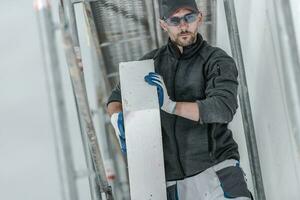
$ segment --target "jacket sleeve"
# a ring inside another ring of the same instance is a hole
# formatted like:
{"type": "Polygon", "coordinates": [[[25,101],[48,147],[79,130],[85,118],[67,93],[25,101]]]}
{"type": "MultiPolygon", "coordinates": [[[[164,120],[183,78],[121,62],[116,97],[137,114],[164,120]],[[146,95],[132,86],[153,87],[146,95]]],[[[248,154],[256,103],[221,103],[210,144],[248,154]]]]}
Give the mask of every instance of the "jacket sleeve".
{"type": "Polygon", "coordinates": [[[112,102],[120,102],[120,103],[122,102],[121,91],[120,87],[120,83],[118,83],[112,91],[111,94],[108,99],[107,104],[107,105],[112,102]]]}
{"type": "Polygon", "coordinates": [[[200,115],[200,123],[228,123],[232,120],[238,106],[237,101],[238,80],[237,82],[238,72],[234,60],[223,51],[220,49],[212,55],[207,64],[205,70],[206,79],[206,83],[205,94],[206,98],[202,100],[197,101],[200,115]]]}

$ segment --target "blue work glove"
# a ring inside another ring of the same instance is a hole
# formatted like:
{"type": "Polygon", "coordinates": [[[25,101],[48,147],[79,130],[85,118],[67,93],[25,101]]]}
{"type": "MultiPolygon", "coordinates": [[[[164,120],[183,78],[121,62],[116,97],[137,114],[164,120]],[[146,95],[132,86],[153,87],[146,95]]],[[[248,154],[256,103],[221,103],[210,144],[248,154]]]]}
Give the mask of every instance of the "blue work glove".
{"type": "Polygon", "coordinates": [[[125,134],[124,123],[123,112],[117,112],[119,113],[114,113],[111,117],[111,122],[115,130],[115,132],[117,136],[121,149],[122,152],[125,153],[126,153],[126,147],[125,134]]]}
{"type": "Polygon", "coordinates": [[[145,81],[149,84],[157,87],[157,89],[159,101],[160,108],[166,112],[171,114],[175,114],[176,102],[172,101],[169,96],[167,92],[167,90],[162,77],[158,74],[153,72],[150,72],[149,74],[144,77],[145,81]]]}

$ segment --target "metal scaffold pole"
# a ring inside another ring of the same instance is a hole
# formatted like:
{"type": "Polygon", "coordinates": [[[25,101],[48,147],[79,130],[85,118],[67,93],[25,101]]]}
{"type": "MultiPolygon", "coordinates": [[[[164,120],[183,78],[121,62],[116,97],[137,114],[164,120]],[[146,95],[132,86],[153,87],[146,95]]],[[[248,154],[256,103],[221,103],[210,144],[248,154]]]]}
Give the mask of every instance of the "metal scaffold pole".
{"type": "MultiPolygon", "coordinates": [[[[91,198],[93,200],[101,200],[101,195],[99,189],[97,185],[97,177],[94,175],[96,174],[95,169],[89,148],[88,139],[84,129],[84,123],[82,117],[79,112],[79,108],[77,100],[75,98],[75,102],[80,130],[81,137],[82,141],[86,164],[88,169],[88,176],[90,188],[90,192],[91,198]]],[[[78,66],[82,67],[82,61],[80,48],[79,44],[79,40],[77,32],[77,28],[76,19],[75,15],[74,8],[71,1],[67,0],[62,0],[60,1],[60,5],[64,10],[64,15],[66,23],[67,23],[70,30],[70,34],[72,38],[73,44],[73,48],[76,55],[76,60],[78,64],[78,66]]],[[[84,79],[83,82],[84,84],[84,79]]],[[[74,87],[73,90],[74,92],[74,87]]],[[[75,96],[75,92],[74,95],[75,96]]]]}
{"type": "Polygon", "coordinates": [[[248,151],[251,171],[254,187],[254,193],[255,199],[260,200],[266,200],[263,182],[257,145],[253,120],[247,83],[246,75],[241,46],[236,15],[235,8],[233,0],[224,0],[224,5],[226,17],[229,36],[231,49],[234,58],[237,64],[238,69],[239,73],[240,92],[239,97],[245,135],[248,151]]]}
{"type": "Polygon", "coordinates": [[[290,129],[295,140],[298,152],[300,151],[300,78],[299,80],[300,72],[300,65],[299,48],[297,42],[297,37],[295,28],[295,24],[297,24],[293,19],[292,5],[290,1],[278,0],[279,1],[272,0],[275,7],[276,17],[278,36],[278,41],[280,46],[281,60],[281,64],[282,68],[280,69],[283,79],[286,97],[287,104],[286,105],[288,112],[288,117],[290,129]]]}
{"type": "Polygon", "coordinates": [[[110,122],[105,114],[106,100],[108,95],[108,91],[111,91],[111,87],[109,83],[107,75],[107,71],[105,65],[101,47],[97,32],[97,28],[94,19],[93,12],[91,7],[91,3],[85,2],[83,5],[83,9],[87,30],[87,36],[90,43],[90,49],[92,54],[93,60],[92,66],[97,99],[96,104],[96,111],[94,114],[96,121],[99,122],[100,127],[99,134],[101,138],[108,142],[102,146],[103,141],[101,141],[101,149],[105,148],[104,149],[104,158],[106,162],[109,171],[113,170],[113,174],[108,172],[107,176],[111,183],[114,190],[114,197],[120,199],[125,200],[130,199],[129,194],[129,189],[127,173],[125,163],[120,147],[115,134],[114,134],[112,129],[109,126],[110,122]],[[113,169],[109,169],[110,166],[113,169]]]}
{"type": "Polygon", "coordinates": [[[83,123],[84,130],[87,135],[90,153],[92,158],[96,174],[96,178],[98,188],[101,193],[102,200],[113,200],[112,190],[107,181],[105,171],[104,164],[100,150],[92,118],[89,106],[85,84],[84,79],[82,63],[78,58],[74,48],[74,43],[71,30],[69,25],[66,21],[66,16],[63,7],[60,6],[59,14],[61,22],[63,26],[62,32],[65,51],[66,56],[70,75],[78,107],[79,112],[83,123]]]}
{"type": "MultiPolygon", "coordinates": [[[[163,37],[163,33],[159,23],[155,23],[156,41],[157,48],[162,46],[164,43],[163,37]]],[[[160,9],[159,4],[157,0],[152,0],[153,10],[154,16],[154,20],[158,21],[159,18],[160,20],[160,9]]]]}
{"type": "Polygon", "coordinates": [[[76,181],[76,175],[70,141],[70,134],[68,126],[68,120],[66,106],[64,96],[62,78],[58,58],[55,33],[55,25],[53,22],[50,4],[48,0],[36,0],[34,3],[34,7],[37,13],[38,22],[42,47],[44,62],[44,67],[46,75],[50,104],[52,115],[52,121],[54,128],[55,145],[59,168],[62,198],[65,200],[78,200],[78,195],[76,181]]]}

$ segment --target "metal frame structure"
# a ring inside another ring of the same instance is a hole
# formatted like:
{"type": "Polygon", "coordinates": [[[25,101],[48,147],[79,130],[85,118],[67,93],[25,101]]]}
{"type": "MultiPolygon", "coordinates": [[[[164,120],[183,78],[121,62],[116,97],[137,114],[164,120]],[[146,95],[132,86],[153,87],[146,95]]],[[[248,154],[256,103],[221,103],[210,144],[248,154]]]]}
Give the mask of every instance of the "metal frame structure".
{"type": "Polygon", "coordinates": [[[55,44],[56,38],[55,34],[56,28],[52,18],[51,6],[47,0],[36,0],[34,3],[37,14],[40,36],[42,47],[44,62],[44,68],[47,81],[47,85],[52,115],[52,120],[55,142],[55,148],[57,156],[60,179],[62,198],[65,200],[78,200],[78,193],[76,183],[76,175],[70,141],[70,134],[68,126],[68,121],[66,105],[64,95],[61,71],[59,67],[59,62],[56,43],[55,44]]]}
{"type": "MultiPolygon", "coordinates": [[[[88,139],[85,133],[84,127],[84,123],[79,111],[78,101],[75,100],[76,109],[77,113],[77,116],[79,124],[81,136],[86,162],[88,170],[88,175],[90,187],[90,192],[92,200],[96,199],[97,200],[101,199],[101,195],[99,191],[97,186],[97,182],[95,174],[96,174],[95,169],[92,158],[90,154],[89,149],[88,139]]],[[[75,17],[74,8],[71,2],[72,1],[61,1],[61,2],[60,6],[62,10],[63,5],[65,10],[64,15],[66,19],[69,19],[68,25],[70,29],[72,40],[74,43],[74,49],[76,56],[77,61],[79,66],[82,67],[82,62],[78,36],[77,31],[76,19],[75,17]]],[[[73,89],[74,91],[74,86],[73,89]]]]}
{"type": "Polygon", "coordinates": [[[83,72],[83,68],[81,60],[78,38],[76,40],[76,27],[73,7],[70,3],[70,1],[61,2],[59,13],[60,19],[63,26],[62,30],[65,50],[68,65],[73,88],[80,116],[85,133],[87,135],[87,139],[91,156],[96,174],[96,182],[98,189],[97,191],[100,191],[101,197],[98,196],[99,199],[109,200],[113,200],[112,190],[108,183],[106,176],[104,165],[95,130],[88,101],[83,72]],[[71,20],[68,19],[64,8],[66,8],[69,13],[71,20]]]}
{"type": "Polygon", "coordinates": [[[94,58],[93,61],[93,70],[96,89],[97,107],[97,112],[94,114],[99,117],[101,126],[100,137],[106,142],[100,141],[101,148],[107,153],[104,153],[104,159],[113,161],[115,174],[113,178],[113,184],[114,194],[116,198],[125,200],[129,199],[129,187],[128,178],[126,170],[125,161],[117,140],[116,136],[113,131],[110,127],[110,121],[106,120],[106,115],[104,109],[106,106],[106,101],[109,91],[111,91],[111,87],[109,83],[108,76],[106,76],[107,73],[103,59],[103,55],[100,43],[98,37],[95,24],[93,18],[92,11],[90,3],[86,2],[83,5],[83,11],[85,16],[86,22],[88,29],[88,37],[91,42],[91,50],[94,58]],[[112,146],[117,149],[117,151],[113,151],[109,146],[112,146]],[[110,157],[114,153],[114,158],[110,157]]]}
{"type": "Polygon", "coordinates": [[[281,60],[283,69],[280,69],[283,79],[283,85],[285,90],[287,103],[286,106],[288,111],[289,127],[295,140],[298,152],[300,151],[300,78],[299,80],[300,72],[300,65],[299,50],[297,44],[296,33],[293,20],[290,0],[285,1],[281,0],[277,1],[273,0],[274,5],[276,14],[277,28],[280,50],[281,55],[283,55],[281,60]]]}
{"type": "Polygon", "coordinates": [[[233,0],[224,0],[224,5],[226,17],[229,36],[232,53],[235,60],[237,64],[239,72],[239,92],[240,90],[239,96],[245,136],[248,150],[250,166],[254,187],[254,193],[255,199],[260,200],[266,200],[264,189],[259,157],[258,151],[253,120],[248,90],[246,75],[241,46],[238,27],[235,9],[234,2],[233,0]]]}

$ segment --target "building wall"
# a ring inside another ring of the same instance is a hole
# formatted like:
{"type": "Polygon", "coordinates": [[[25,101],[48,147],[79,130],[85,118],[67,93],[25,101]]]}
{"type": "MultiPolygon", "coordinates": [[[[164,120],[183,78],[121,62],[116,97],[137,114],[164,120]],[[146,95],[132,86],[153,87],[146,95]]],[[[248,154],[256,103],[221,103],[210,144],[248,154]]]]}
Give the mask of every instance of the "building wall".
{"type": "MultiPolygon", "coordinates": [[[[236,11],[240,35],[242,49],[247,79],[253,117],[261,165],[265,191],[267,199],[277,200],[284,199],[299,199],[300,195],[299,188],[300,188],[299,165],[300,160],[295,138],[292,134],[289,123],[286,102],[289,97],[285,95],[284,87],[281,72],[285,68],[282,64],[282,57],[279,50],[278,32],[276,26],[276,16],[273,0],[254,0],[250,1],[235,1],[236,11]]],[[[218,14],[217,45],[225,49],[230,53],[230,47],[223,4],[223,1],[218,1],[218,14]]],[[[242,150],[242,164],[247,169],[247,174],[251,174],[247,165],[247,155],[244,146],[244,138],[239,134],[243,134],[240,114],[239,112],[231,126],[242,150]]],[[[294,1],[294,5],[298,4],[298,10],[300,5],[294,1]]],[[[296,29],[299,32],[299,23],[296,29]]],[[[299,10],[294,14],[299,14],[299,10]]]]}

